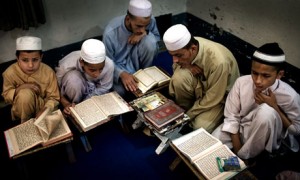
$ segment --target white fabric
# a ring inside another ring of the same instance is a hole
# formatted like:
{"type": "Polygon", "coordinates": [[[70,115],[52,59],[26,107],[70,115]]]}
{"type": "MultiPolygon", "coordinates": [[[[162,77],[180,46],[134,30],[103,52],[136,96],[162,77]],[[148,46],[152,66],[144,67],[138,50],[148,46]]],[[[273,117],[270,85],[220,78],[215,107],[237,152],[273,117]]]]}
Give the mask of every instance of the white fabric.
{"type": "MultiPolygon", "coordinates": [[[[240,131],[243,146],[238,153],[239,157],[246,159],[254,157],[264,150],[264,149],[270,152],[280,146],[283,139],[288,138],[288,135],[300,135],[300,96],[293,88],[286,83],[278,79],[270,88],[276,97],[277,104],[287,115],[291,122],[290,127],[286,130],[282,128],[282,123],[280,117],[276,111],[265,103],[260,105],[256,104],[254,100],[254,84],[251,75],[246,75],[237,79],[227,98],[224,113],[225,118],[223,124],[212,133],[216,137],[229,147],[233,147],[231,142],[230,133],[235,134],[240,131]]],[[[295,141],[295,139],[291,139],[291,141],[295,141]]]]}
{"type": "Polygon", "coordinates": [[[105,47],[103,43],[99,40],[93,39],[89,39],[83,42],[81,49],[81,58],[85,61],[91,64],[95,64],[102,63],[105,59],[106,58],[105,47]]]}
{"type": "Polygon", "coordinates": [[[172,26],[164,33],[163,40],[166,46],[166,48],[170,51],[174,51],[182,48],[186,46],[189,42],[191,38],[191,35],[187,28],[183,25],[182,24],[178,24],[172,26]]]}
{"type": "Polygon", "coordinates": [[[102,71],[98,77],[89,81],[94,84],[94,88],[92,90],[85,93],[85,90],[89,88],[89,82],[86,77],[87,75],[82,68],[79,61],[80,59],[80,50],[74,51],[65,56],[64,58],[59,61],[59,65],[55,68],[56,72],[57,80],[61,89],[61,95],[68,96],[72,102],[78,101],[83,99],[81,98],[88,98],[94,95],[100,95],[108,92],[111,90],[113,83],[114,64],[112,60],[106,56],[105,65],[102,71]],[[83,93],[84,95],[86,97],[83,97],[83,93]],[[76,71],[78,72],[71,72],[76,71]]]}
{"type": "Polygon", "coordinates": [[[115,66],[114,77],[114,88],[122,97],[127,92],[120,78],[120,73],[125,72],[132,74],[141,69],[151,66],[154,58],[157,54],[158,50],[158,43],[160,40],[160,35],[157,26],[155,18],[152,14],[150,22],[145,29],[148,31],[148,35],[144,36],[138,44],[134,45],[128,43],[128,39],[133,34],[125,27],[125,15],[121,15],[123,16],[116,17],[111,20],[106,27],[103,34],[103,43],[105,44],[107,56],[111,58],[114,62],[115,66]]]}
{"type": "Polygon", "coordinates": [[[139,17],[150,17],[152,12],[152,7],[151,3],[147,0],[130,0],[128,10],[132,15],[139,17]]]}
{"type": "Polygon", "coordinates": [[[22,36],[24,37],[20,37],[16,39],[16,50],[42,50],[42,48],[41,39],[37,37],[29,36],[22,36]]]}
{"type": "Polygon", "coordinates": [[[255,57],[259,59],[267,62],[274,63],[284,62],[285,60],[285,55],[271,55],[265,54],[261,52],[257,51],[255,51],[253,55],[255,57]]]}

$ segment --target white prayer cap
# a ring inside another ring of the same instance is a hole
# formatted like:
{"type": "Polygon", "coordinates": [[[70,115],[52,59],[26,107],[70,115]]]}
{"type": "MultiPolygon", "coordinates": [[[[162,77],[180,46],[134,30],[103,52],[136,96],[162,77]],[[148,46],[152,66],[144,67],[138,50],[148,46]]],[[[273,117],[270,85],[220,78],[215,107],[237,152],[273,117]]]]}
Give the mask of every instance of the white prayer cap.
{"type": "Polygon", "coordinates": [[[95,39],[89,39],[85,41],[84,41],[81,48],[81,58],[85,61],[91,64],[95,64],[102,63],[106,58],[105,47],[102,41],[95,39]]]}
{"type": "Polygon", "coordinates": [[[163,40],[167,49],[170,51],[174,51],[182,48],[186,46],[189,42],[191,38],[191,35],[187,28],[183,25],[181,24],[177,24],[172,26],[164,33],[163,40]]]}
{"type": "Polygon", "coordinates": [[[42,50],[42,48],[41,39],[37,37],[29,36],[22,36],[24,37],[20,37],[16,39],[16,50],[42,50]]]}
{"type": "Polygon", "coordinates": [[[260,47],[254,52],[253,57],[254,58],[260,60],[261,62],[272,63],[280,63],[285,62],[285,55],[283,51],[279,46],[278,43],[267,43],[260,47]]]}
{"type": "Polygon", "coordinates": [[[139,17],[147,17],[151,16],[152,10],[152,6],[151,2],[150,2],[147,0],[130,0],[128,10],[132,15],[139,17]]]}

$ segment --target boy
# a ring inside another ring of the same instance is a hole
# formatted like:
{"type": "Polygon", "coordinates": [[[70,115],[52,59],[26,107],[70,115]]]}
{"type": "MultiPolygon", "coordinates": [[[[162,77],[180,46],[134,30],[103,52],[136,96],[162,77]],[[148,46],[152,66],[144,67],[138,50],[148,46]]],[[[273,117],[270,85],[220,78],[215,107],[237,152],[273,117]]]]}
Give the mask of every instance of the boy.
{"type": "Polygon", "coordinates": [[[112,19],[106,27],[103,36],[103,41],[106,47],[107,56],[113,60],[115,65],[114,80],[114,90],[118,92],[123,97],[130,101],[127,95],[132,95],[132,92],[137,90],[137,83],[133,75],[138,70],[151,66],[154,58],[158,51],[158,42],[160,37],[155,18],[152,14],[152,5],[150,1],[146,0],[130,0],[127,13],[128,14],[112,19]]]}
{"type": "Polygon", "coordinates": [[[43,56],[41,39],[37,37],[28,36],[24,36],[16,39],[16,54],[17,62],[8,67],[3,74],[3,91],[2,95],[7,103],[12,104],[11,112],[12,120],[18,120],[22,123],[34,117],[38,117],[47,107],[51,110],[57,109],[60,97],[59,94],[59,90],[55,73],[49,66],[41,62],[43,56]]]}
{"type": "Polygon", "coordinates": [[[224,123],[219,126],[212,134],[219,139],[236,153],[242,159],[247,160],[255,157],[265,150],[269,152],[279,149],[282,143],[286,143],[290,149],[296,152],[299,150],[299,146],[294,136],[300,134],[300,98],[298,93],[288,84],[280,80],[284,73],[285,57],[284,53],[277,43],[269,43],[262,46],[255,51],[252,58],[251,75],[246,75],[237,79],[226,100],[224,115],[225,115],[224,123]]]}
{"type": "Polygon", "coordinates": [[[236,60],[231,51],[221,44],[204,38],[192,36],[187,27],[181,24],[177,24],[172,26],[164,33],[163,40],[169,53],[173,59],[173,68],[174,72],[169,85],[169,94],[174,98],[176,103],[184,109],[186,110],[186,114],[191,118],[191,128],[196,129],[202,127],[211,133],[217,126],[221,124],[226,96],[237,78],[240,74],[236,60]]]}
{"type": "Polygon", "coordinates": [[[111,59],[106,56],[104,44],[100,40],[94,39],[89,39],[84,41],[80,50],[72,52],[59,61],[59,65],[56,69],[56,73],[58,81],[61,91],[61,97],[60,101],[64,108],[63,112],[68,115],[70,115],[70,106],[75,106],[75,104],[80,102],[95,95],[99,95],[104,94],[110,91],[112,87],[113,83],[113,79],[114,65],[111,59]]]}

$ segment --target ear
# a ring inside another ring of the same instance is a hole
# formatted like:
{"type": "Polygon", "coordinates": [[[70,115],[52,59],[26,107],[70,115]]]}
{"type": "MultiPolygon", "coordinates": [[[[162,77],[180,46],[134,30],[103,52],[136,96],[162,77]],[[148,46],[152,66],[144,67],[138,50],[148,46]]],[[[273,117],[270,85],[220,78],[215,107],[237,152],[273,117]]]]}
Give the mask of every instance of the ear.
{"type": "Polygon", "coordinates": [[[131,19],[129,15],[126,15],[125,18],[125,24],[130,22],[131,19]]]}
{"type": "Polygon", "coordinates": [[[84,65],[84,61],[81,59],[79,60],[80,62],[81,67],[85,66],[84,65]]]}
{"type": "Polygon", "coordinates": [[[280,70],[277,75],[277,79],[281,79],[284,75],[284,70],[280,70]]]}
{"type": "Polygon", "coordinates": [[[130,20],[130,19],[129,15],[126,15],[125,18],[125,24],[126,28],[129,28],[130,20]]]}

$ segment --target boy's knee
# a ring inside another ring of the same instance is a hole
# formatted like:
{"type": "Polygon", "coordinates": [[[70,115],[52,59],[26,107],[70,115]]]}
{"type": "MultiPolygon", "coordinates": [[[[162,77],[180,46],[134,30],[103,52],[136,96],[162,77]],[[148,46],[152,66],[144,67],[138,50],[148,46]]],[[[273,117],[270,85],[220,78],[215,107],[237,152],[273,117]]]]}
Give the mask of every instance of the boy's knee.
{"type": "Polygon", "coordinates": [[[147,49],[147,51],[156,52],[158,48],[158,45],[156,39],[154,37],[147,35],[149,36],[145,36],[142,40],[141,43],[143,48],[147,49]]]}
{"type": "Polygon", "coordinates": [[[21,89],[18,93],[15,98],[16,101],[26,103],[34,102],[35,96],[35,92],[32,91],[34,90],[28,89],[21,89]]]}
{"type": "Polygon", "coordinates": [[[255,122],[258,126],[258,124],[263,125],[274,124],[273,122],[276,118],[277,117],[277,113],[273,108],[268,105],[264,103],[263,105],[262,103],[257,111],[256,116],[257,121],[255,122]]]}

